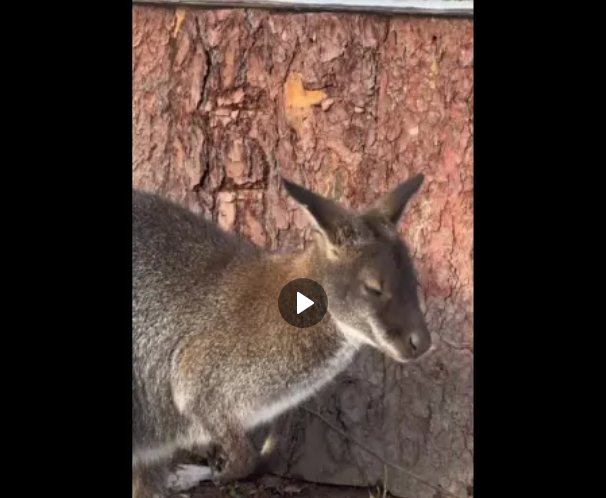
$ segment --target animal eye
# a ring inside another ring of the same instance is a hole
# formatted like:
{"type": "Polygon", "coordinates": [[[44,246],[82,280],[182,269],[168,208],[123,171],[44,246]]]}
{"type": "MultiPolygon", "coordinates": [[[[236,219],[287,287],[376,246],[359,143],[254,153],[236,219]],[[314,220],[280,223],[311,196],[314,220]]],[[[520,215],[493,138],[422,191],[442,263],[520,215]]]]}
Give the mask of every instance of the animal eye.
{"type": "Polygon", "coordinates": [[[367,283],[363,284],[363,288],[364,290],[368,295],[377,296],[377,297],[382,295],[382,291],[377,285],[373,284],[365,284],[367,283]]]}

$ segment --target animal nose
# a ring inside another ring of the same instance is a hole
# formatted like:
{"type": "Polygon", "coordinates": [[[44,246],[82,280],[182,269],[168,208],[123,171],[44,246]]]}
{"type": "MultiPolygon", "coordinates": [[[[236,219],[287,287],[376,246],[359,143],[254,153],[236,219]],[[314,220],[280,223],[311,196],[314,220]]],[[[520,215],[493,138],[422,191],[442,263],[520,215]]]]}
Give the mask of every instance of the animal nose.
{"type": "Polygon", "coordinates": [[[409,337],[409,345],[411,349],[415,354],[418,349],[420,342],[419,335],[416,333],[412,333],[409,337]]]}
{"type": "Polygon", "coordinates": [[[410,350],[414,357],[418,357],[425,353],[429,349],[430,343],[429,339],[427,338],[427,334],[417,331],[410,333],[408,338],[408,342],[410,350]]]}

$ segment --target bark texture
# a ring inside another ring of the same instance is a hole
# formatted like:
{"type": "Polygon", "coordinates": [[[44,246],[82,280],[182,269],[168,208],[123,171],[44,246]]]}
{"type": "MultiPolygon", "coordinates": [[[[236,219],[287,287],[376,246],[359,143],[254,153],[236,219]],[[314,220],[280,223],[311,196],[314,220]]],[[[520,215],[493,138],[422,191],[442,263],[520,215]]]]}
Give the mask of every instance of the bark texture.
{"type": "MultiPolygon", "coordinates": [[[[355,208],[365,206],[411,174],[425,172],[426,182],[402,219],[402,231],[413,251],[425,295],[428,323],[438,342],[438,351],[418,364],[402,367],[367,349],[338,381],[309,404],[339,427],[391,461],[460,496],[465,496],[473,478],[473,27],[472,21],[323,14],[282,14],[243,10],[191,10],[133,7],[133,181],[136,186],[160,192],[186,204],[267,248],[301,249],[310,239],[309,223],[279,189],[279,173],[355,208]]],[[[384,465],[304,410],[298,410],[281,421],[285,439],[280,443],[281,467],[275,470],[316,482],[361,485],[374,484],[384,478],[384,465]]],[[[387,486],[394,495],[419,498],[435,497],[435,491],[409,476],[388,469],[387,486]]]]}

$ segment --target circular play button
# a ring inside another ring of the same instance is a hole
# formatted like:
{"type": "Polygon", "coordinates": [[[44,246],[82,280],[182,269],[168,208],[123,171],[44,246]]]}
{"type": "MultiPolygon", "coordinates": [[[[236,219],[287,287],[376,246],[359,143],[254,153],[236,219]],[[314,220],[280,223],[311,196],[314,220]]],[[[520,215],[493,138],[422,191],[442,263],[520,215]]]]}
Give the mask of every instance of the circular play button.
{"type": "Polygon", "coordinates": [[[315,325],[321,321],[327,311],[328,299],[324,289],[316,282],[312,280],[304,278],[300,278],[292,281],[285,285],[279,296],[278,303],[279,311],[286,322],[293,326],[300,328],[306,328],[315,325]]]}

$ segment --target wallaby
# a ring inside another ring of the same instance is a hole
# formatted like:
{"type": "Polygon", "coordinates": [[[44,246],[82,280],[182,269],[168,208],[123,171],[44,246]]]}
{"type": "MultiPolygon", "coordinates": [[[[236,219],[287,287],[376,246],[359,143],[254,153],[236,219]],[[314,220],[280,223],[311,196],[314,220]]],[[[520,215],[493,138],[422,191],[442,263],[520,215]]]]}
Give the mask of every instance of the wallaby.
{"type": "Polygon", "coordinates": [[[407,247],[397,234],[397,224],[407,204],[424,180],[420,174],[402,183],[371,209],[357,213],[282,177],[286,192],[308,213],[314,229],[314,242],[303,253],[273,254],[255,246],[181,206],[149,193],[132,190],[132,262],[133,268],[132,309],[133,497],[166,497],[167,463],[175,451],[196,445],[213,448],[209,465],[216,479],[225,481],[250,476],[259,460],[247,433],[308,399],[349,365],[357,351],[366,343],[399,362],[417,359],[431,348],[431,338],[418,302],[416,277],[407,247]],[[308,278],[322,285],[328,298],[328,312],[318,324],[303,329],[288,325],[278,310],[278,297],[284,285],[297,278],[308,278]]]}

